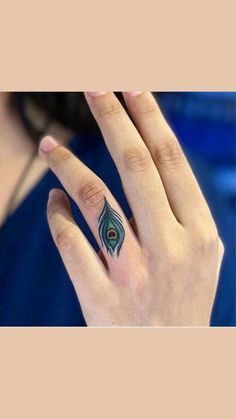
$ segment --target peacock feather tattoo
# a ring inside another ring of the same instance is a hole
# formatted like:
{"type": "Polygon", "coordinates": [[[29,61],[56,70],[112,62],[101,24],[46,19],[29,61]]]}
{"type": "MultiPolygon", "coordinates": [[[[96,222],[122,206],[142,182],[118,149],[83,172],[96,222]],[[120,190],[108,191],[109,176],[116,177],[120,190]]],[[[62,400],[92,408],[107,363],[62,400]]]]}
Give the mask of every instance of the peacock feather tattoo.
{"type": "Polygon", "coordinates": [[[98,221],[99,230],[99,236],[103,247],[105,245],[107,252],[113,255],[119,256],[120,250],[124,241],[125,236],[125,232],[121,216],[111,207],[104,196],[104,206],[101,214],[98,221]]]}

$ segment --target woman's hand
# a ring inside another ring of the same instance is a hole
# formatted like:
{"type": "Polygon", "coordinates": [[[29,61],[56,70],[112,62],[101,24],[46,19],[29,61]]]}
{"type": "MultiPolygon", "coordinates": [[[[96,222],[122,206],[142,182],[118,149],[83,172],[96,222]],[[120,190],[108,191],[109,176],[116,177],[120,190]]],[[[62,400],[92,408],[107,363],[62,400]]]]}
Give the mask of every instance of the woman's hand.
{"type": "Polygon", "coordinates": [[[69,194],[77,204],[101,248],[101,253],[97,255],[72,218],[68,200],[64,192],[57,190],[51,191],[48,204],[48,219],[52,234],[76,291],[86,320],[88,325],[113,325],[176,326],[209,325],[210,316],[223,254],[223,246],[206,202],[177,140],[161,113],[152,94],[147,92],[123,93],[133,123],[113,92],[85,93],[87,101],[104,137],[106,144],[119,171],[125,193],[134,217],[129,223],[118,203],[103,182],[67,149],[58,145],[51,137],[45,137],[40,144],[40,153],[57,176],[69,194]]]}

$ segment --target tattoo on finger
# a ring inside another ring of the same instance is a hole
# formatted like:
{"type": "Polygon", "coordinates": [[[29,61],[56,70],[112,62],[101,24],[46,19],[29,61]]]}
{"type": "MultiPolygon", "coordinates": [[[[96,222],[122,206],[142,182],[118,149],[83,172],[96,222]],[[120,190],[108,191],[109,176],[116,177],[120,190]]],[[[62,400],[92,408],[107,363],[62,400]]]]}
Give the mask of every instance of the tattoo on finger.
{"type": "Polygon", "coordinates": [[[102,246],[105,246],[107,252],[113,255],[119,256],[122,245],[124,241],[125,236],[125,232],[121,216],[112,208],[104,196],[104,206],[100,216],[98,220],[98,227],[99,235],[101,242],[102,246]]]}

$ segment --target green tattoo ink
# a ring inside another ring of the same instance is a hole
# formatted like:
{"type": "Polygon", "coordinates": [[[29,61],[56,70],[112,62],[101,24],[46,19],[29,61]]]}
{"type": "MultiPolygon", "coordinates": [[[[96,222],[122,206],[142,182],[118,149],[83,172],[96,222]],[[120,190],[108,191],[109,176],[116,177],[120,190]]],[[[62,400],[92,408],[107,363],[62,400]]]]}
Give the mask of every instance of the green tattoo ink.
{"type": "Polygon", "coordinates": [[[124,241],[125,236],[125,232],[122,221],[121,217],[109,204],[104,196],[104,206],[101,214],[98,221],[99,235],[102,245],[105,245],[107,252],[111,254],[112,256],[115,255],[119,256],[120,250],[124,241]]]}

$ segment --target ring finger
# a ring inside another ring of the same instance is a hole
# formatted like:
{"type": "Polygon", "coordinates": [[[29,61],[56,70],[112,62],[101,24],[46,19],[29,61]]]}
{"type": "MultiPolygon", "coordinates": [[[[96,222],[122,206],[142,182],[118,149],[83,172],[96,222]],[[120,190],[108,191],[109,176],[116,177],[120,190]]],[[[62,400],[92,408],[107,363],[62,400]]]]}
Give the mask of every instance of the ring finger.
{"type": "Polygon", "coordinates": [[[108,265],[108,269],[111,270],[115,277],[126,278],[125,270],[130,268],[137,258],[140,251],[140,247],[136,238],[121,208],[109,190],[99,177],[97,176],[68,150],[60,145],[51,137],[45,137],[40,144],[40,154],[59,179],[71,197],[77,204],[80,210],[102,250],[104,256],[108,265]],[[116,262],[119,257],[119,263],[116,262]]]}

